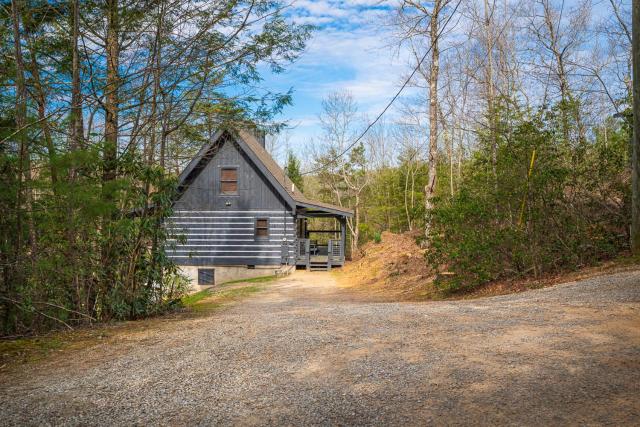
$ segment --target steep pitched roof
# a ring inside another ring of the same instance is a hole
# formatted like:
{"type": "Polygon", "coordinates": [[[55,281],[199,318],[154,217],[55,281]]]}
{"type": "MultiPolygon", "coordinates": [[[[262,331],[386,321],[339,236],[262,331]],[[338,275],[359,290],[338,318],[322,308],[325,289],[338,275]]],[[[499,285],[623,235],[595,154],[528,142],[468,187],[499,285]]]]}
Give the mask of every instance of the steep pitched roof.
{"type": "Polygon", "coordinates": [[[286,175],[284,171],[258,141],[252,133],[245,130],[231,132],[222,130],[217,132],[209,143],[205,144],[182,172],[179,178],[179,187],[185,188],[213,156],[213,148],[224,135],[231,136],[265,175],[271,183],[290,204],[311,211],[317,211],[346,216],[353,216],[353,210],[334,205],[309,199],[302,193],[286,175]]]}

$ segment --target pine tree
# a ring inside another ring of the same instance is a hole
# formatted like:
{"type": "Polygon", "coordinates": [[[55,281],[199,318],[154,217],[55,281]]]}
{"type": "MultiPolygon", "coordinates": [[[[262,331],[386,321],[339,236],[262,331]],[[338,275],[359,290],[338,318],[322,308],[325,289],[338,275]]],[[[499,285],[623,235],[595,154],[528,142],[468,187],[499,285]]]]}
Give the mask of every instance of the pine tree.
{"type": "Polygon", "coordinates": [[[285,172],[287,176],[295,185],[300,191],[304,191],[304,182],[303,177],[301,173],[299,160],[292,151],[289,151],[285,168],[285,172]]]}

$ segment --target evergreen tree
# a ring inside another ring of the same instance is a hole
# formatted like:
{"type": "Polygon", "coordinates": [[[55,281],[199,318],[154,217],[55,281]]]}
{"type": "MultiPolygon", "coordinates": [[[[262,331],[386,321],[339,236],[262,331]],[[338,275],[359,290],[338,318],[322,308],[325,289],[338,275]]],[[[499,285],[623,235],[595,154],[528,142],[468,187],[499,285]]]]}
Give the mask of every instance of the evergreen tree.
{"type": "Polygon", "coordinates": [[[170,237],[162,226],[163,218],[170,214],[176,175],[214,128],[230,122],[255,123],[264,128],[274,127],[273,118],[291,99],[291,92],[273,93],[262,87],[260,69],[266,64],[271,72],[280,72],[301,53],[312,28],[294,23],[286,17],[286,5],[274,0],[238,1],[156,1],[57,2],[13,0],[0,9],[0,227],[0,334],[35,333],[59,326],[70,327],[85,321],[134,318],[160,312],[185,291],[184,283],[163,250],[170,237]]]}
{"type": "Polygon", "coordinates": [[[286,166],[285,167],[285,172],[288,178],[295,184],[299,191],[304,191],[304,180],[300,168],[300,162],[291,149],[288,153],[286,166]]]}

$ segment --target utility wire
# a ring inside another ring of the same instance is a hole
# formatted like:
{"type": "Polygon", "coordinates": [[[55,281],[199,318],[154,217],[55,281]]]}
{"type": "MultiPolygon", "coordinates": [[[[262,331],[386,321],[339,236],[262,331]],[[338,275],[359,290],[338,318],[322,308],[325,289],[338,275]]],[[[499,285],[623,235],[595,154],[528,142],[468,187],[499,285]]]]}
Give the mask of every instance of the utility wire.
{"type": "Polygon", "coordinates": [[[445,22],[442,28],[434,40],[432,40],[429,47],[409,76],[403,83],[400,88],[374,120],[372,121],[358,137],[342,151],[331,159],[320,166],[306,172],[301,173],[301,175],[308,175],[318,172],[337,161],[341,157],[349,152],[367,133],[382,117],[392,105],[413,78],[416,73],[420,68],[422,64],[432,50],[454,15],[460,5],[462,0],[458,0],[457,4],[445,22]]]}

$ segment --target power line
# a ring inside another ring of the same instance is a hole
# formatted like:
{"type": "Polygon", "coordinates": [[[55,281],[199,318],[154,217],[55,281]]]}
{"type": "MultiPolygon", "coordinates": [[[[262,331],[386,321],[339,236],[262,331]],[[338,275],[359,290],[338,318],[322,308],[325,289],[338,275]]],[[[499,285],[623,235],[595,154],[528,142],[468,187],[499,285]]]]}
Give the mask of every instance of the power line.
{"type": "Polygon", "coordinates": [[[413,78],[416,73],[420,68],[422,64],[432,50],[436,42],[437,42],[456,12],[462,0],[458,0],[457,4],[447,19],[434,40],[432,40],[429,47],[409,76],[403,83],[400,88],[374,120],[373,120],[357,138],[342,151],[331,159],[320,166],[300,174],[303,175],[309,175],[320,171],[333,163],[352,149],[383,116],[399,96],[413,78]]]}

